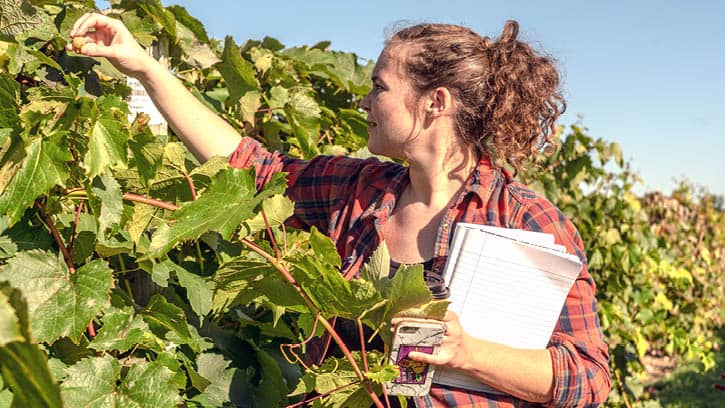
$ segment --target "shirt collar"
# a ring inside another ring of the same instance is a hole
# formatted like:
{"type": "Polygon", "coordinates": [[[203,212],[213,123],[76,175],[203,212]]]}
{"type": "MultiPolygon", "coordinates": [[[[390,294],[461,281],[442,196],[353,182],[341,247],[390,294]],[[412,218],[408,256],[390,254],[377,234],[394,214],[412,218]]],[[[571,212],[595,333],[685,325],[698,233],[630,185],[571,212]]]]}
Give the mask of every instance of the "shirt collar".
{"type": "Polygon", "coordinates": [[[511,177],[510,172],[504,168],[494,165],[488,156],[482,155],[479,161],[469,177],[459,200],[460,201],[469,194],[473,194],[479,198],[484,204],[489,198],[493,189],[503,179],[508,181],[511,177]]]}

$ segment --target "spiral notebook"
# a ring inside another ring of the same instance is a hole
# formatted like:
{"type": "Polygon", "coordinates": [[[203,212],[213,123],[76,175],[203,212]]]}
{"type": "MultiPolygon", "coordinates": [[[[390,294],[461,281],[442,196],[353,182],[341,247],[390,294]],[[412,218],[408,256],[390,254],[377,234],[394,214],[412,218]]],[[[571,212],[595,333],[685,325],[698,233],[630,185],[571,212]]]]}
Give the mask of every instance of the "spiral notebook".
{"type": "MultiPolygon", "coordinates": [[[[517,348],[532,349],[545,349],[559,317],[567,295],[583,266],[577,256],[566,252],[566,248],[555,243],[551,234],[464,223],[457,223],[444,273],[445,278],[450,290],[450,309],[457,313],[464,329],[471,336],[517,348]]],[[[433,379],[435,383],[473,390],[494,393],[500,392],[458,371],[438,368],[433,379]]]]}

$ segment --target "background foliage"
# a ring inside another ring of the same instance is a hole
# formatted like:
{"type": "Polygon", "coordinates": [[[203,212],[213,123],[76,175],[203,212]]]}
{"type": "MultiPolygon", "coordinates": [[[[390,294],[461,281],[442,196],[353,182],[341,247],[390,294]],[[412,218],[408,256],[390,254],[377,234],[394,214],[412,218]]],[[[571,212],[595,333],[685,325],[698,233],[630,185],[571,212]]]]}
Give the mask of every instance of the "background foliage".
{"type": "MultiPolygon", "coordinates": [[[[340,261],[330,241],[317,232],[288,231],[281,225],[293,207],[282,195],[285,180],[279,177],[257,193],[251,171],[230,169],[220,157],[200,165],[176,138],[152,135],[145,116],[130,117],[125,99],[131,91],[120,74],[106,61],[77,56],[64,50],[71,24],[83,13],[96,7],[94,1],[0,1],[0,261],[0,406],[88,406],[99,402],[145,406],[272,406],[293,404],[320,392],[316,405],[364,405],[395,372],[377,352],[353,352],[308,369],[294,359],[310,336],[320,335],[332,317],[360,318],[359,323],[385,331],[388,316],[430,300],[417,267],[402,270],[393,281],[384,277],[382,255],[365,270],[364,278],[345,282],[337,272],[340,261]]],[[[611,346],[614,387],[608,403],[611,407],[655,404],[657,395],[645,388],[645,357],[669,356],[698,360],[705,370],[714,367],[718,350],[716,331],[722,326],[725,279],[725,224],[722,199],[684,183],[671,195],[634,193],[637,177],[628,169],[618,145],[590,137],[581,126],[560,132],[561,150],[521,177],[562,209],[580,229],[588,252],[590,271],[597,282],[602,326],[611,346]]],[[[142,45],[168,44],[170,68],[204,104],[220,114],[241,132],[287,154],[309,158],[321,153],[365,156],[366,124],[357,104],[368,91],[372,62],[361,63],[354,54],[332,51],[326,41],[310,47],[287,48],[272,38],[238,44],[230,36],[221,41],[209,39],[202,25],[179,6],[166,7],[155,1],[112,1],[112,16],[122,19],[142,45]]],[[[440,308],[429,308],[417,313],[440,313],[440,308]]]]}

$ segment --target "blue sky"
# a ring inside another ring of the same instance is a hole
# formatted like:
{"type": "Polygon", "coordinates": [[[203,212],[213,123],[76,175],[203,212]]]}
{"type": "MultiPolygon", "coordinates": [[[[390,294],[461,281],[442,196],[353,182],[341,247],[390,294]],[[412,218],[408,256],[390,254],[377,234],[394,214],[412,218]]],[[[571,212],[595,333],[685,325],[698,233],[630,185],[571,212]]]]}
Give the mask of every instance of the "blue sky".
{"type": "Polygon", "coordinates": [[[466,25],[483,35],[497,36],[505,20],[514,19],[519,22],[523,38],[557,59],[564,79],[563,86],[569,109],[558,123],[567,125],[580,120],[592,136],[620,143],[626,157],[645,182],[637,191],[658,189],[669,193],[676,179],[686,178],[718,194],[725,194],[725,22],[725,1],[684,1],[664,0],[589,2],[585,1],[451,0],[428,1],[424,0],[348,2],[328,0],[316,1],[162,0],[164,5],[179,4],[202,22],[211,36],[221,38],[229,33],[238,42],[272,36],[289,46],[331,41],[333,49],[352,52],[364,58],[375,59],[381,50],[387,29],[400,20],[415,22],[446,22],[466,25]]]}

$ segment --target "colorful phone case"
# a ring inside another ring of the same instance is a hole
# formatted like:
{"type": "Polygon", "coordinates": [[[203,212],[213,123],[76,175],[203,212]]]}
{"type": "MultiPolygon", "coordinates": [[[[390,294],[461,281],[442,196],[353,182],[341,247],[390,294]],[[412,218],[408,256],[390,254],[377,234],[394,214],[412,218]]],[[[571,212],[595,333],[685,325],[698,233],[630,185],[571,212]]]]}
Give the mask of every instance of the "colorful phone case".
{"type": "Polygon", "coordinates": [[[439,346],[444,334],[444,327],[442,322],[429,322],[405,321],[398,324],[394,334],[390,357],[390,363],[399,366],[400,374],[398,378],[386,384],[386,389],[389,395],[416,396],[423,396],[429,392],[434,372],[435,366],[411,360],[407,356],[412,351],[418,351],[430,354],[434,353],[439,346]]]}

